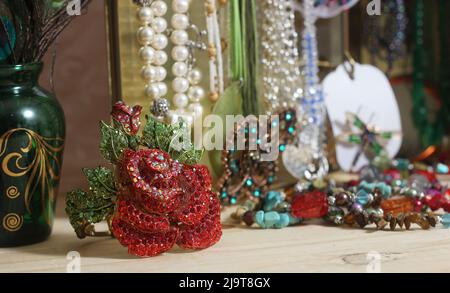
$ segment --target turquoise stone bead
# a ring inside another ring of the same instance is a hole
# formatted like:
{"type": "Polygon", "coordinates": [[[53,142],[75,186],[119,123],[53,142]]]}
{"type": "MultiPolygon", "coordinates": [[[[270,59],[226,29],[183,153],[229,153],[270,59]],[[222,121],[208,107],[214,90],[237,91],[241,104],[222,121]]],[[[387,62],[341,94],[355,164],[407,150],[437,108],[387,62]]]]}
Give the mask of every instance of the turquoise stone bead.
{"type": "Polygon", "coordinates": [[[441,217],[441,222],[445,229],[449,229],[450,227],[450,213],[447,213],[442,216],[441,217]]]}
{"type": "Polygon", "coordinates": [[[301,223],[302,221],[301,219],[293,217],[290,213],[288,216],[289,216],[289,225],[295,225],[301,223]]]}
{"type": "Polygon", "coordinates": [[[370,194],[366,191],[366,190],[362,189],[358,191],[356,195],[356,199],[357,203],[363,206],[364,206],[368,204],[371,198],[370,194]]]}
{"type": "Polygon", "coordinates": [[[267,194],[264,205],[264,210],[267,212],[272,211],[277,205],[283,201],[282,197],[280,192],[272,191],[271,191],[267,194]]]}
{"type": "Polygon", "coordinates": [[[271,228],[275,226],[280,220],[280,216],[279,213],[275,212],[267,212],[269,213],[265,213],[264,219],[264,223],[266,227],[271,228]]]}
{"type": "Polygon", "coordinates": [[[437,163],[436,169],[437,173],[442,174],[448,174],[449,172],[449,167],[447,165],[439,163],[438,165],[437,163]]]}
{"type": "Polygon", "coordinates": [[[282,214],[279,214],[280,219],[279,220],[275,225],[274,227],[279,229],[282,228],[288,227],[290,223],[290,219],[289,214],[285,213],[280,213],[282,214]]]}
{"type": "Polygon", "coordinates": [[[258,211],[255,215],[255,222],[262,228],[266,228],[264,219],[265,217],[265,212],[263,211],[258,211]]]}
{"type": "Polygon", "coordinates": [[[379,189],[381,192],[384,198],[388,198],[392,193],[392,187],[384,182],[379,182],[369,183],[365,181],[362,181],[359,186],[360,191],[361,190],[365,190],[367,192],[372,192],[376,189],[379,189]]]}
{"type": "Polygon", "coordinates": [[[397,159],[395,162],[395,164],[400,171],[407,171],[409,169],[410,161],[406,159],[397,159]]]}
{"type": "Polygon", "coordinates": [[[390,197],[392,193],[392,187],[387,184],[384,182],[378,182],[373,190],[371,191],[375,190],[375,188],[379,188],[377,189],[381,190],[383,197],[386,198],[390,197]]]}

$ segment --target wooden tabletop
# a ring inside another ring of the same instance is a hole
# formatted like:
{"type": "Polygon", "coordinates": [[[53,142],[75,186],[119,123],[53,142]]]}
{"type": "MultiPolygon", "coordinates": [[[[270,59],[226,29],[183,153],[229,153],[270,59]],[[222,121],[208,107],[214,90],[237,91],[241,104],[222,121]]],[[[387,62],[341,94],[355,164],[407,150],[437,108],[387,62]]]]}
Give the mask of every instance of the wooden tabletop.
{"type": "MultiPolygon", "coordinates": [[[[73,262],[70,257],[80,255],[80,268],[81,272],[199,272],[346,272],[450,272],[450,231],[443,229],[403,231],[387,231],[365,230],[328,226],[320,222],[277,230],[265,230],[236,227],[225,222],[223,238],[216,246],[203,251],[187,252],[177,248],[158,257],[147,259],[141,259],[128,255],[126,249],[120,246],[116,240],[110,238],[81,240],[77,239],[67,219],[61,213],[56,220],[53,234],[49,240],[40,244],[16,248],[0,249],[0,272],[66,272],[73,262]]],[[[226,219],[229,212],[224,212],[226,219]]]]}

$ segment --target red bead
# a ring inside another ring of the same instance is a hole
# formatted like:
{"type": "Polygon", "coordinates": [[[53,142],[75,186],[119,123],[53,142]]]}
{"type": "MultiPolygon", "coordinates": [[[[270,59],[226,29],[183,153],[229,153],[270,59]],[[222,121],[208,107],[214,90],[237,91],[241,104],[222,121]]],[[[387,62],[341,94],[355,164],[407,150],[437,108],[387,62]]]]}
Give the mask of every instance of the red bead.
{"type": "Polygon", "coordinates": [[[429,208],[433,211],[439,210],[443,205],[444,198],[441,193],[437,192],[438,191],[434,191],[431,193],[426,195],[424,199],[425,204],[429,206],[429,208]]]}
{"type": "Polygon", "coordinates": [[[450,202],[449,200],[445,200],[447,201],[443,204],[443,209],[448,213],[450,213],[450,202]]]}
{"type": "Polygon", "coordinates": [[[422,211],[424,207],[424,205],[422,201],[423,200],[417,199],[414,202],[414,211],[419,213],[422,212],[422,211]]]}
{"type": "Polygon", "coordinates": [[[328,203],[327,196],[325,193],[318,191],[300,194],[294,197],[291,204],[292,214],[295,218],[307,219],[320,218],[325,216],[328,212],[328,203]]]}

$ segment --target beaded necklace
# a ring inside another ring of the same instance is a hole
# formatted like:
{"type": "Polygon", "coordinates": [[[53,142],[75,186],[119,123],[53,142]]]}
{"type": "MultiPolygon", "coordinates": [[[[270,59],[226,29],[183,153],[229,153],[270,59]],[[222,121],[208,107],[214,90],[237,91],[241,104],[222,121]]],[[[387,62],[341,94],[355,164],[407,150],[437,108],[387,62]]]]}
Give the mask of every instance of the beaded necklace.
{"type": "Polygon", "coordinates": [[[205,5],[206,23],[208,34],[208,50],[210,61],[209,60],[210,82],[210,89],[209,98],[212,103],[216,102],[220,96],[224,91],[224,74],[223,65],[222,44],[219,25],[216,0],[206,0],[205,5]]]}
{"type": "Polygon", "coordinates": [[[436,226],[440,221],[445,229],[450,227],[450,209],[449,190],[441,185],[435,174],[435,170],[423,165],[414,165],[406,160],[394,160],[388,169],[383,170],[368,166],[362,169],[360,173],[360,180],[338,185],[332,181],[311,183],[301,192],[288,190],[284,193],[274,191],[269,193],[264,202],[258,204],[248,201],[239,207],[232,217],[238,221],[243,222],[249,226],[257,226],[265,229],[282,228],[309,220],[321,218],[331,223],[338,225],[356,226],[363,228],[374,224],[378,230],[388,229],[392,230],[403,229],[409,230],[415,224],[426,230],[436,226]],[[444,214],[433,214],[440,209],[445,210],[444,214]]]}
{"type": "Polygon", "coordinates": [[[387,60],[388,66],[388,74],[392,71],[395,60],[403,56],[406,52],[405,39],[406,41],[406,30],[408,22],[404,0],[390,0],[386,3],[383,3],[384,12],[382,12],[382,16],[370,16],[366,23],[365,32],[366,40],[372,59],[372,63],[376,65],[376,59],[377,57],[383,60],[387,60]]]}
{"type": "MultiPolygon", "coordinates": [[[[269,121],[256,120],[254,126],[247,125],[248,120],[238,125],[232,136],[228,137],[228,143],[233,143],[239,133],[244,132],[246,136],[245,146],[258,145],[257,149],[240,151],[234,150],[227,150],[223,152],[222,161],[225,171],[219,182],[220,196],[224,204],[235,204],[244,199],[258,202],[265,197],[270,187],[274,182],[278,167],[278,161],[265,161],[260,158],[265,151],[261,146],[260,134],[257,139],[254,134],[263,127],[269,130],[271,134],[278,136],[279,149],[282,153],[285,147],[293,142],[295,135],[297,121],[294,109],[291,108],[300,97],[302,92],[299,65],[300,64],[297,43],[297,36],[294,23],[295,18],[291,0],[268,0],[259,4],[260,18],[262,23],[260,29],[262,70],[261,71],[263,86],[262,94],[269,105],[269,113],[275,114],[279,117],[269,121]],[[280,130],[274,134],[272,128],[280,130]]],[[[234,55],[233,59],[235,78],[242,74],[245,86],[247,75],[240,73],[238,69],[243,67],[242,72],[246,72],[245,64],[252,64],[246,57],[254,55],[253,50],[247,46],[240,47],[245,41],[239,43],[239,36],[253,40],[252,30],[247,30],[247,37],[241,35],[241,30],[246,27],[245,23],[254,16],[236,18],[239,14],[238,8],[242,8],[241,13],[246,10],[236,2],[232,6],[232,13],[233,23],[242,23],[233,28],[233,39],[234,55]],[[240,56],[242,48],[246,48],[253,53],[240,56]]],[[[244,100],[248,98],[244,92],[244,100]]],[[[264,139],[269,138],[268,133],[264,139]]],[[[255,84],[254,80],[249,84],[255,84]]]]}
{"type": "Polygon", "coordinates": [[[297,106],[297,114],[299,118],[301,130],[298,132],[297,145],[293,145],[287,146],[283,156],[283,162],[289,172],[296,178],[301,179],[305,178],[309,180],[325,176],[328,172],[329,167],[325,149],[325,130],[326,110],[322,88],[319,77],[317,31],[315,24],[317,17],[317,6],[325,3],[318,3],[314,0],[305,0],[301,6],[304,22],[304,28],[302,36],[302,45],[303,59],[306,65],[303,70],[304,84],[304,91],[303,96],[297,106]]]}
{"type": "MultiPolygon", "coordinates": [[[[445,34],[447,21],[444,15],[440,14],[440,24],[442,59],[441,74],[442,78],[440,88],[441,100],[443,104],[440,108],[437,118],[434,122],[430,122],[428,115],[429,115],[426,103],[425,84],[425,78],[426,62],[427,58],[424,46],[424,35],[425,13],[424,11],[425,5],[423,0],[416,0],[415,5],[414,46],[414,57],[413,88],[412,92],[413,106],[413,117],[415,125],[421,136],[421,143],[423,147],[439,144],[448,125],[449,101],[445,96],[449,92],[448,77],[448,57],[446,51],[449,48],[445,45],[448,37],[445,34]]],[[[446,10],[443,5],[441,10],[446,10]]],[[[440,3],[444,5],[449,3],[440,3]]]]}

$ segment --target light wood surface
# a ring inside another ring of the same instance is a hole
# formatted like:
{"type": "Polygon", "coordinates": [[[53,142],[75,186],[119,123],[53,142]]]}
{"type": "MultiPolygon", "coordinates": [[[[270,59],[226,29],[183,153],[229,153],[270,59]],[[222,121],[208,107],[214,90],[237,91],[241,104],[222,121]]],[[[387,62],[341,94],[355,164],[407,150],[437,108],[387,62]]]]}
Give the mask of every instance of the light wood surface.
{"type": "MultiPolygon", "coordinates": [[[[379,267],[382,272],[450,272],[450,231],[442,229],[403,231],[382,231],[354,229],[322,225],[321,222],[278,230],[263,230],[234,227],[225,221],[223,238],[220,243],[207,250],[194,252],[187,252],[177,248],[161,256],[148,259],[141,259],[128,255],[126,249],[120,246],[116,240],[108,238],[80,240],[76,238],[66,218],[62,216],[56,219],[54,232],[49,241],[35,245],[16,248],[0,249],[0,272],[65,272],[68,264],[67,254],[72,251],[77,251],[81,256],[81,272],[184,272],[188,273],[203,272],[336,272],[355,272],[364,273],[375,265],[378,253],[380,258],[379,267]]],[[[230,212],[224,212],[224,217],[230,212]]]]}

